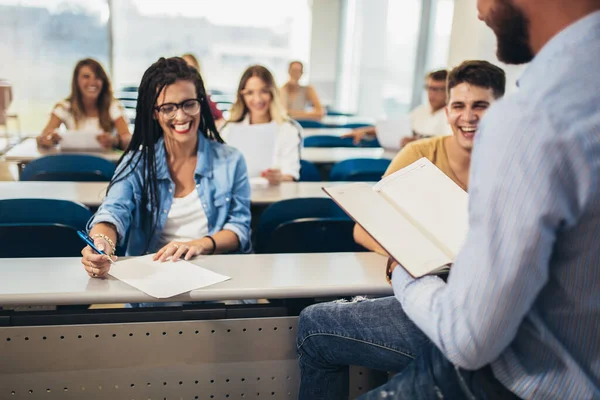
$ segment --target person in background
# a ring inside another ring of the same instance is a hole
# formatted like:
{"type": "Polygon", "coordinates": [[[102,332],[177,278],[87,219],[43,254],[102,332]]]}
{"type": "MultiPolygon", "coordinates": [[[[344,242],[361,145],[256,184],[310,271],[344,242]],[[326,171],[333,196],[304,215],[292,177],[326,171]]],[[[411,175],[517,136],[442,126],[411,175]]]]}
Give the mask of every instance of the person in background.
{"type": "MultiPolygon", "coordinates": [[[[427,74],[425,87],[428,97],[428,103],[416,107],[409,115],[413,132],[413,137],[403,138],[400,144],[402,147],[411,142],[422,138],[440,136],[451,135],[452,131],[446,117],[445,109],[447,98],[446,81],[448,74],[447,70],[438,70],[427,74]]],[[[356,129],[341,137],[352,137],[355,144],[357,144],[366,136],[376,136],[376,128],[372,126],[356,129]]]]}
{"type": "MultiPolygon", "coordinates": [[[[216,126],[219,127],[225,122],[224,120],[222,111],[217,108],[217,104],[213,101],[208,94],[208,99],[209,107],[215,121],[216,126]]],[[[201,70],[199,61],[194,55],[190,53],[185,53],[182,57],[188,65],[194,67],[201,75],[201,70]]]]}
{"type": "Polygon", "coordinates": [[[67,130],[98,132],[97,140],[105,149],[116,148],[125,149],[131,140],[131,136],[122,106],[114,97],[110,80],[100,63],[93,59],[88,58],[79,61],[74,69],[71,86],[71,93],[68,98],[56,104],[47,123],[42,132],[36,139],[39,146],[44,147],[52,147],[60,142],[61,137],[57,130],[63,123],[67,130]],[[116,129],[116,136],[112,133],[116,129]]]}
{"type": "Polygon", "coordinates": [[[282,102],[286,108],[288,114],[291,118],[304,120],[309,119],[319,120],[324,116],[325,112],[321,104],[316,91],[312,86],[302,86],[299,82],[303,74],[303,64],[299,61],[292,61],[289,65],[289,80],[285,83],[281,89],[282,102]],[[312,106],[312,110],[307,110],[308,105],[312,106]]]}
{"type": "MultiPolygon", "coordinates": [[[[428,159],[465,191],[468,189],[469,177],[473,145],[479,124],[490,105],[503,96],[505,92],[506,80],[505,72],[500,68],[486,61],[466,61],[450,71],[448,78],[448,104],[445,110],[447,121],[453,132],[453,136],[441,136],[418,140],[406,145],[391,162],[384,176],[387,176],[409,165],[423,157],[428,159]]],[[[372,251],[387,255],[375,240],[361,227],[357,223],[354,230],[354,238],[357,243],[372,251]]]]}
{"type": "MultiPolygon", "coordinates": [[[[248,253],[251,249],[250,238],[250,190],[244,158],[238,151],[224,144],[218,133],[209,107],[203,82],[197,70],[187,65],[182,58],[161,58],[145,72],[140,84],[135,125],[132,141],[121,158],[101,206],[88,223],[89,233],[97,247],[113,257],[116,244],[126,245],[126,256],[137,256],[156,252],[154,259],[159,261],[189,259],[197,255],[236,252],[248,253]]],[[[82,264],[91,277],[105,277],[111,266],[106,256],[98,255],[88,246],[82,250],[82,264]]]]}
{"type": "Polygon", "coordinates": [[[475,140],[469,186],[469,230],[459,254],[455,257],[447,282],[434,275],[414,279],[396,262],[388,262],[386,277],[391,281],[395,296],[349,303],[327,303],[308,307],[299,315],[297,340],[301,377],[299,400],[348,399],[348,364],[399,372],[385,384],[362,396],[360,400],[383,399],[534,399],[600,399],[600,341],[597,334],[600,323],[600,133],[600,69],[596,67],[600,50],[600,0],[545,0],[541,8],[539,0],[477,0],[479,16],[497,36],[497,55],[500,61],[511,64],[530,63],[519,80],[519,91],[495,103],[484,117],[475,140]]]}
{"type": "Polygon", "coordinates": [[[296,122],[287,117],[286,113],[279,100],[279,92],[272,74],[268,69],[260,65],[255,65],[246,69],[241,78],[238,88],[236,100],[232,107],[230,120],[220,132],[226,141],[228,133],[232,126],[241,126],[253,124],[273,124],[277,125],[276,153],[272,169],[263,171],[262,176],[268,180],[270,184],[276,185],[284,181],[294,181],[299,179],[300,167],[300,153],[302,129],[296,122]]]}

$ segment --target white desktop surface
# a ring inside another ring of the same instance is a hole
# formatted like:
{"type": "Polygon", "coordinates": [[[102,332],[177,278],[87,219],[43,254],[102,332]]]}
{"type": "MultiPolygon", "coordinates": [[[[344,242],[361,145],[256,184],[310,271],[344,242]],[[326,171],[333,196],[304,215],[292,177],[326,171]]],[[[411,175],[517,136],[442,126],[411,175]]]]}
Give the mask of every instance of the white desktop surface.
{"type": "Polygon", "coordinates": [[[28,138],[16,145],[4,154],[5,160],[9,162],[27,163],[44,156],[56,154],[86,154],[98,156],[105,158],[111,161],[118,161],[122,153],[117,151],[95,152],[71,152],[73,151],[66,152],[62,152],[59,147],[47,149],[38,148],[35,138],[28,138]]]}
{"type": "Polygon", "coordinates": [[[339,137],[345,134],[352,132],[352,129],[348,128],[303,128],[303,137],[318,136],[324,135],[325,136],[334,136],[339,137]]]}
{"type": "MultiPolygon", "coordinates": [[[[26,198],[49,199],[55,199],[79,202],[89,207],[98,207],[103,200],[108,184],[107,182],[57,182],[25,181],[23,182],[0,182],[0,200],[26,198]]],[[[251,186],[251,203],[256,204],[270,204],[282,200],[313,197],[328,197],[321,188],[341,184],[348,182],[285,182],[277,186],[270,186],[255,185],[251,186]]]]}
{"type": "Polygon", "coordinates": [[[387,151],[382,148],[362,148],[358,147],[342,148],[302,148],[301,159],[317,164],[326,164],[335,163],[349,159],[361,158],[384,159],[393,159],[397,152],[391,151],[387,151]]]}
{"type": "Polygon", "coordinates": [[[102,304],[135,302],[228,300],[266,298],[296,298],[334,296],[375,295],[392,295],[392,289],[385,279],[386,258],[375,253],[315,253],[307,254],[231,255],[205,256],[191,261],[203,267],[231,277],[231,280],[167,299],[156,299],[114,278],[102,279],[89,278],[78,258],[60,258],[0,259],[0,306],[26,305],[102,304]]]}

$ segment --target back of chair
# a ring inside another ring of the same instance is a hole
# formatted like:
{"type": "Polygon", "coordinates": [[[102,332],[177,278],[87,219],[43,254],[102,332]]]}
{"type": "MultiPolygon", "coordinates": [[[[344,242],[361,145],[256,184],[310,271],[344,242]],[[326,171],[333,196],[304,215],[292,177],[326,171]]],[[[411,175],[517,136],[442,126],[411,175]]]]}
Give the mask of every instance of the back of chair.
{"type": "Polygon", "coordinates": [[[110,181],[115,171],[115,163],[98,156],[79,154],[58,154],[43,157],[35,160],[26,165],[21,174],[21,181],[78,181],[76,182],[110,181]]]}
{"type": "Polygon", "coordinates": [[[295,220],[281,224],[272,232],[271,237],[266,246],[265,253],[312,253],[335,252],[357,252],[366,251],[366,249],[355,243],[353,236],[354,223],[352,220],[335,218],[307,218],[295,220]]]}
{"type": "Polygon", "coordinates": [[[351,220],[330,198],[297,198],[277,202],[267,207],[261,216],[260,220],[256,233],[256,252],[260,253],[266,250],[273,233],[278,226],[284,223],[299,219],[310,218],[331,218],[351,220]]]}
{"type": "Polygon", "coordinates": [[[330,181],[379,181],[382,177],[390,164],[391,160],[383,159],[349,159],[335,164],[330,171],[330,181]]]}
{"type": "Polygon", "coordinates": [[[302,128],[326,128],[327,126],[322,123],[318,121],[312,120],[297,120],[297,121],[302,128]]]}
{"type": "Polygon", "coordinates": [[[308,161],[304,160],[300,160],[301,169],[300,170],[300,177],[299,181],[304,182],[318,182],[322,181],[322,179],[318,169],[314,164],[308,161]]]}
{"type": "Polygon", "coordinates": [[[76,230],[85,230],[87,222],[92,215],[89,209],[79,203],[64,200],[44,199],[11,199],[7,200],[0,200],[0,257],[50,257],[79,256],[84,244],[78,237],[76,230]]]}
{"type": "Polygon", "coordinates": [[[304,147],[310,147],[332,148],[337,147],[355,147],[354,143],[352,138],[342,138],[337,136],[327,135],[315,135],[304,138],[304,147]]]}

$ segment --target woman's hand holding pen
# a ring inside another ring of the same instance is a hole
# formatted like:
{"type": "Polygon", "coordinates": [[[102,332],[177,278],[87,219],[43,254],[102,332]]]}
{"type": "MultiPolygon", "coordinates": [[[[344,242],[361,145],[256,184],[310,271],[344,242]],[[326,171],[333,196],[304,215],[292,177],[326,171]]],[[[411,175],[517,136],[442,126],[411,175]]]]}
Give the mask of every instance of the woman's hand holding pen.
{"type": "MultiPolygon", "coordinates": [[[[90,277],[97,278],[105,278],[110,270],[111,262],[108,255],[97,254],[90,246],[86,246],[81,252],[82,256],[81,262],[90,277]]],[[[96,237],[94,240],[94,245],[100,250],[110,254],[112,249],[108,242],[104,239],[100,237],[96,237]]],[[[111,255],[113,261],[117,261],[117,256],[111,255]]]]}

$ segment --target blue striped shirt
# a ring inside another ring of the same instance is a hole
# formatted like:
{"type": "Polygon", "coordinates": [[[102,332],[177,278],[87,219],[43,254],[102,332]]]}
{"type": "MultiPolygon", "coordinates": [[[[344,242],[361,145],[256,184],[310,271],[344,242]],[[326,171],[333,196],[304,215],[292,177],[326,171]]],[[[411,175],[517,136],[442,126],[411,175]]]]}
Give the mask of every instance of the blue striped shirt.
{"type": "Polygon", "coordinates": [[[600,399],[600,11],[589,15],[566,28],[548,42],[531,63],[521,78],[519,92],[493,105],[484,117],[474,147],[470,177],[469,232],[463,248],[455,260],[447,284],[432,276],[414,280],[400,267],[393,272],[394,292],[408,315],[455,365],[472,371],[490,363],[497,379],[518,396],[530,399],[600,399]]]}

